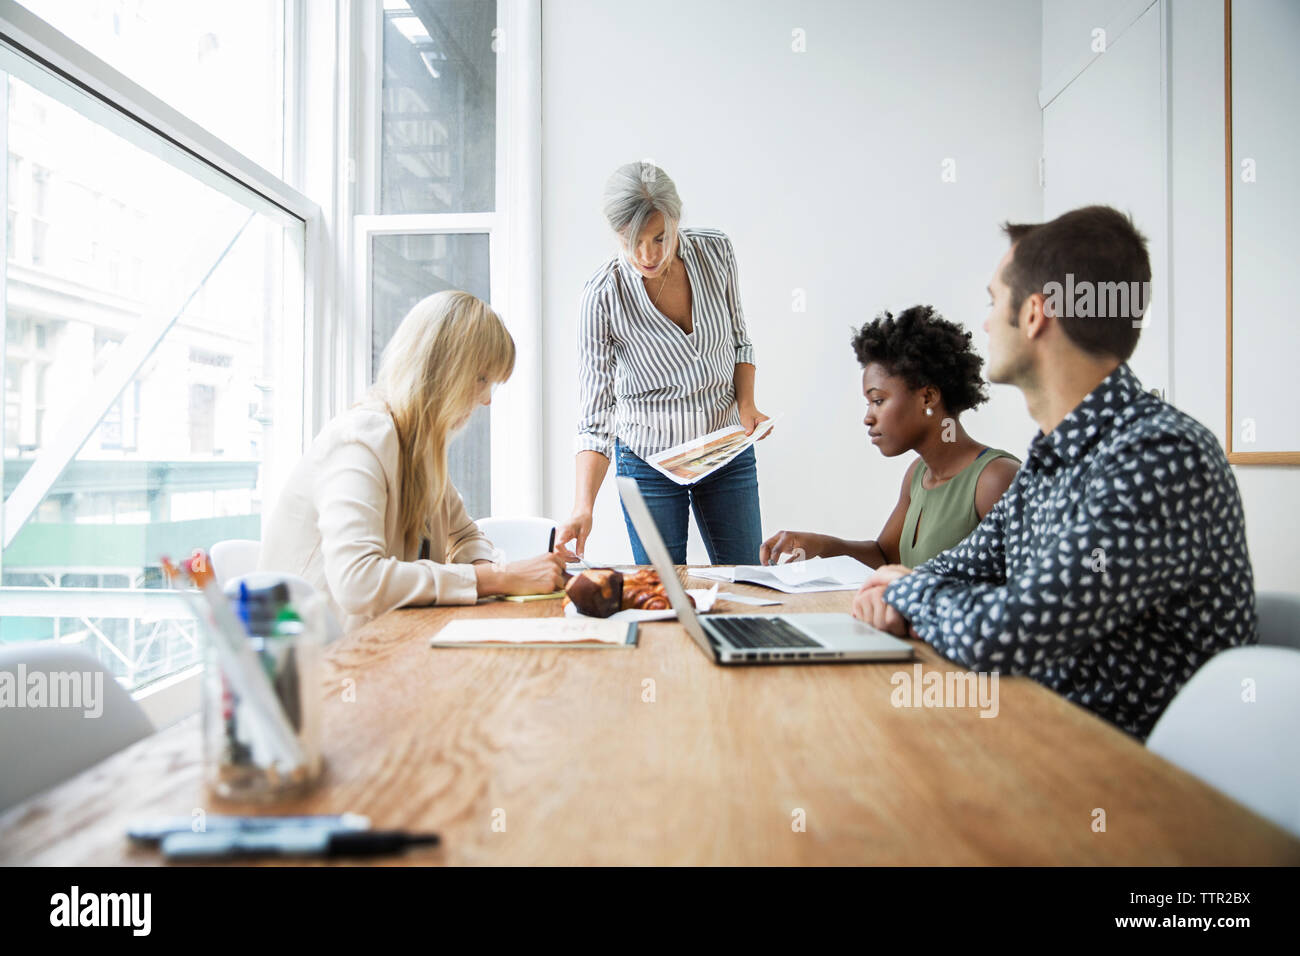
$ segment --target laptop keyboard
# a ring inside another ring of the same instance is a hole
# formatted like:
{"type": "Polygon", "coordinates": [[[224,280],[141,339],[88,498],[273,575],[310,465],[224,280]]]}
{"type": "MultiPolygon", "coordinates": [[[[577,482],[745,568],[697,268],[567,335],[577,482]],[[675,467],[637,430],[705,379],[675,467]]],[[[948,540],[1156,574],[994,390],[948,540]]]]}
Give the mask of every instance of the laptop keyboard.
{"type": "Polygon", "coordinates": [[[717,616],[709,619],[710,626],[736,646],[745,649],[820,647],[824,646],[782,619],[774,617],[749,617],[717,616]]]}

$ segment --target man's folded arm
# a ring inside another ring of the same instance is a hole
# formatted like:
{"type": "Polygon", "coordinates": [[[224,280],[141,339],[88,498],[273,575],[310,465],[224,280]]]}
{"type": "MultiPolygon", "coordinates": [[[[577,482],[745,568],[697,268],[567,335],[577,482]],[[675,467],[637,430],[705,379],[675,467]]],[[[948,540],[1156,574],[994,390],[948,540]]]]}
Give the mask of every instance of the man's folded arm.
{"type": "Polygon", "coordinates": [[[938,573],[927,564],[888,586],[884,597],[923,639],[950,658],[972,669],[995,669],[1025,673],[1069,655],[1147,613],[1180,585],[1188,573],[1189,556],[1205,546],[1204,529],[1166,493],[1144,486],[1140,492],[1120,490],[1108,477],[1089,488],[1079,518],[1034,544],[1038,557],[1033,567],[1002,582],[978,581],[962,575],[938,573]],[[1141,493],[1153,491],[1154,501],[1142,504],[1141,493]]]}

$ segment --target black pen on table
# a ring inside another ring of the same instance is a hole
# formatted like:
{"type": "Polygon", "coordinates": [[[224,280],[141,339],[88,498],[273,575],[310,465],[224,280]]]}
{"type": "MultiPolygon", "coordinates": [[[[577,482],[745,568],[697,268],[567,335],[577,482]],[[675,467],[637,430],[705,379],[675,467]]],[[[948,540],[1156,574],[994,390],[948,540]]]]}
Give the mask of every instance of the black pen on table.
{"type": "Polygon", "coordinates": [[[245,831],[173,833],[163,838],[161,848],[165,859],[180,861],[216,860],[256,857],[369,857],[398,853],[412,846],[438,846],[441,838],[435,833],[422,834],[399,831],[343,831],[335,829],[295,827],[264,831],[245,831]]]}

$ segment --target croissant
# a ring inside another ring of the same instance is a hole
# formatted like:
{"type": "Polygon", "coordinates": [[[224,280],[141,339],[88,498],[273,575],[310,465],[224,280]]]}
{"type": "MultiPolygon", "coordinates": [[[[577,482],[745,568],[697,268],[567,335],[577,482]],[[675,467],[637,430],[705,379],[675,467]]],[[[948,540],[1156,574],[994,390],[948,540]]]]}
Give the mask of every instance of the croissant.
{"type": "Polygon", "coordinates": [[[653,569],[642,569],[624,577],[621,607],[625,609],[656,610],[668,610],[671,604],[663,584],[658,575],[653,569]]]}

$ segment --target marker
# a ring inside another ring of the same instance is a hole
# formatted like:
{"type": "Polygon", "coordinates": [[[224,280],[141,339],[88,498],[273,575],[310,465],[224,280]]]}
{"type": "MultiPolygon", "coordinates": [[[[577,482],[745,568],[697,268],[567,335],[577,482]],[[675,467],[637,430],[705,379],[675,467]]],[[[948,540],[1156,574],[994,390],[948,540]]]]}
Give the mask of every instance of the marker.
{"type": "Polygon", "coordinates": [[[209,559],[201,552],[196,552],[195,558],[182,562],[180,570],[165,556],[160,561],[165,576],[171,584],[179,579],[182,569],[199,589],[202,602],[183,589],[179,593],[212,638],[221,660],[223,672],[242,701],[246,702],[254,719],[255,736],[269,751],[283,773],[294,774],[305,772],[306,756],[258,657],[247,639],[247,633],[226,598],[216,587],[209,559]]]}
{"type": "MultiPolygon", "coordinates": [[[[248,816],[206,815],[202,822],[203,832],[251,832],[295,828],[321,828],[339,831],[365,831],[371,828],[370,818],[353,812],[339,815],[277,816],[248,816]]],[[[176,816],[138,822],[128,826],[127,835],[133,842],[144,845],[158,845],[167,835],[195,832],[195,821],[192,817],[176,816]]]]}
{"type": "Polygon", "coordinates": [[[289,827],[262,831],[237,831],[194,833],[173,833],[163,838],[161,846],[164,857],[169,860],[186,861],[237,859],[256,857],[366,857],[396,853],[415,845],[437,846],[441,840],[437,834],[413,834],[400,831],[346,831],[317,827],[289,827]]]}

